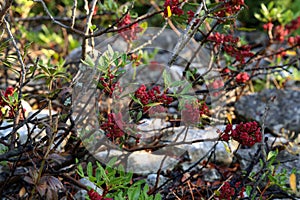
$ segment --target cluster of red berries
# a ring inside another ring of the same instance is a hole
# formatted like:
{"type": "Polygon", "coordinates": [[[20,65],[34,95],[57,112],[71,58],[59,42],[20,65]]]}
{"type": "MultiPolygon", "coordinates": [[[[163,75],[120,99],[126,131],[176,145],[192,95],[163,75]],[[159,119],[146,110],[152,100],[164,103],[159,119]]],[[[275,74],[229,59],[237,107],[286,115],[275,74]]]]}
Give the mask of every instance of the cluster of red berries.
{"type": "Polygon", "coordinates": [[[220,47],[218,46],[222,45],[225,52],[232,57],[235,57],[236,60],[243,64],[245,63],[245,57],[250,57],[254,55],[251,51],[250,53],[251,47],[248,45],[243,45],[239,47],[237,47],[237,43],[239,42],[239,38],[238,37],[234,37],[231,35],[225,35],[217,32],[212,35],[208,37],[209,40],[215,43],[215,46],[220,47]]]}
{"type": "Polygon", "coordinates": [[[149,108],[148,113],[149,111],[149,116],[152,116],[159,113],[166,113],[168,111],[166,107],[159,105],[157,106],[151,106],[153,107],[149,108]]]}
{"type": "Polygon", "coordinates": [[[102,76],[100,79],[100,83],[103,88],[101,88],[105,93],[106,94],[110,96],[108,97],[112,97],[113,93],[115,90],[117,88],[119,92],[122,92],[122,88],[120,87],[120,83],[118,82],[116,82],[115,77],[113,74],[110,74],[106,77],[102,76]]]}
{"type": "Polygon", "coordinates": [[[107,121],[105,122],[100,126],[103,131],[105,131],[106,136],[113,141],[116,142],[116,139],[120,138],[126,133],[122,130],[124,130],[124,126],[125,124],[122,118],[122,114],[120,113],[117,114],[113,113],[109,113],[107,117],[107,121]]]}
{"type": "Polygon", "coordinates": [[[297,30],[298,28],[299,30],[300,24],[300,16],[290,22],[289,24],[285,25],[285,27],[289,32],[290,33],[293,31],[297,30]]]}
{"type": "Polygon", "coordinates": [[[246,83],[250,78],[247,72],[243,72],[239,73],[236,77],[236,82],[239,83],[246,83]]]}
{"type": "Polygon", "coordinates": [[[89,190],[87,194],[88,194],[89,198],[92,200],[113,200],[113,198],[105,198],[92,189],[90,190],[89,190]]]}
{"type": "MultiPolygon", "coordinates": [[[[213,82],[208,85],[208,88],[212,88],[213,90],[217,90],[223,87],[224,85],[224,83],[221,79],[217,79],[213,81],[213,82]]],[[[215,98],[216,97],[220,95],[222,93],[219,91],[213,91],[212,94],[215,98]]]]}
{"type": "MultiPolygon", "coordinates": [[[[194,19],[192,18],[196,15],[195,14],[192,10],[188,10],[190,11],[187,11],[188,19],[188,23],[189,23],[194,19]]],[[[201,19],[196,19],[195,24],[198,24],[200,20],[201,19]]]]}
{"type": "MultiPolygon", "coordinates": [[[[219,194],[218,199],[222,199],[231,200],[232,198],[236,193],[237,192],[236,189],[240,187],[241,182],[236,182],[234,186],[231,186],[229,182],[225,182],[223,186],[220,189],[220,196],[219,194]]],[[[239,192],[237,196],[239,199],[244,197],[244,194],[243,194],[245,190],[245,187],[242,187],[239,192]]]]}
{"type": "MultiPolygon", "coordinates": [[[[119,34],[127,41],[131,41],[137,39],[137,34],[142,31],[142,28],[137,25],[139,24],[135,23],[131,25],[131,26],[118,31],[119,34]]],[[[127,14],[118,24],[118,28],[121,28],[128,25],[132,23],[130,14],[127,14]]]]}
{"type": "Polygon", "coordinates": [[[164,4],[165,9],[164,10],[164,16],[167,17],[168,17],[168,8],[167,8],[169,5],[171,13],[179,16],[185,13],[184,12],[180,7],[179,9],[179,4],[178,0],[166,0],[164,4]]]}
{"type": "Polygon", "coordinates": [[[151,89],[147,91],[147,89],[145,85],[143,83],[136,91],[134,95],[142,104],[143,106],[143,111],[146,112],[148,111],[150,107],[146,105],[153,103],[158,103],[164,106],[166,106],[173,102],[173,98],[166,95],[167,91],[166,89],[162,94],[159,87],[160,86],[155,86],[151,89]]]}
{"type": "MultiPolygon", "coordinates": [[[[281,42],[283,42],[287,36],[300,27],[300,17],[296,18],[298,19],[293,20],[288,24],[284,26],[282,25],[281,25],[273,26],[275,25],[271,22],[269,22],[263,25],[263,28],[267,31],[272,33],[274,37],[274,40],[281,42]]],[[[294,44],[300,45],[300,37],[298,36],[294,36],[296,37],[290,37],[289,39],[289,43],[292,45],[296,45],[294,44]]]]}
{"type": "Polygon", "coordinates": [[[221,133],[221,140],[226,141],[227,141],[231,138],[237,141],[242,145],[251,147],[256,143],[261,142],[262,138],[262,134],[259,126],[257,122],[249,122],[245,123],[241,123],[237,125],[236,126],[234,130],[231,124],[227,124],[227,125],[223,133],[221,133]]]}
{"type": "Polygon", "coordinates": [[[185,103],[184,108],[181,112],[181,116],[182,122],[186,124],[191,125],[199,123],[200,118],[204,115],[208,115],[209,113],[209,109],[205,102],[203,103],[201,103],[198,101],[194,103],[185,103]]]}
{"type": "Polygon", "coordinates": [[[223,8],[219,10],[219,11],[214,14],[219,17],[224,17],[230,15],[232,15],[236,13],[241,10],[242,6],[245,5],[244,0],[222,0],[220,1],[225,3],[224,4],[223,8]]]}
{"type": "Polygon", "coordinates": [[[0,94],[0,119],[3,119],[5,117],[10,119],[14,118],[15,114],[14,112],[17,108],[15,104],[15,106],[11,105],[8,103],[10,95],[11,96],[13,96],[14,90],[14,88],[10,86],[8,87],[7,87],[5,91],[1,91],[0,94]],[[6,109],[1,109],[3,108],[8,108],[6,109]]]}

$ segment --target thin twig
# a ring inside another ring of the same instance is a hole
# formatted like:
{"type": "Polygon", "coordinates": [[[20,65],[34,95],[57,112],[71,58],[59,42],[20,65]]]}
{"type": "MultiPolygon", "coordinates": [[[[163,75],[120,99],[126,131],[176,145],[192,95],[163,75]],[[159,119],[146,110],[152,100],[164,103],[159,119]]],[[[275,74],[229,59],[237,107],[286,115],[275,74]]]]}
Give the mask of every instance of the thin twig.
{"type": "Polygon", "coordinates": [[[34,0],[34,2],[38,2],[41,3],[44,10],[48,16],[49,16],[53,23],[58,25],[66,29],[70,30],[75,33],[81,36],[84,36],[85,35],[84,32],[81,31],[76,29],[72,28],[71,27],[64,24],[59,21],[56,20],[51,14],[47,7],[47,6],[43,0],[34,0]]]}
{"type": "Polygon", "coordinates": [[[12,4],[13,0],[7,0],[9,1],[5,1],[4,6],[0,11],[0,26],[2,25],[4,20],[5,16],[12,4]]]}
{"type": "Polygon", "coordinates": [[[74,28],[75,21],[76,17],[75,19],[76,15],[75,17],[76,13],[77,3],[77,0],[73,0],[72,14],[71,19],[72,19],[71,28],[74,28]]]}
{"type": "Polygon", "coordinates": [[[168,66],[171,67],[176,60],[179,54],[192,37],[203,22],[205,20],[206,16],[203,16],[201,20],[194,26],[195,22],[196,24],[197,16],[199,15],[203,8],[203,3],[201,3],[197,9],[196,13],[195,11],[195,16],[191,22],[189,24],[184,33],[185,34],[182,34],[176,46],[175,46],[173,54],[170,59],[168,63],[168,66]]]}
{"type": "Polygon", "coordinates": [[[142,49],[148,45],[150,45],[152,42],[153,41],[164,31],[168,23],[166,22],[168,21],[166,21],[163,27],[150,39],[146,42],[136,48],[131,51],[131,53],[133,53],[139,51],[141,49],[142,49]]]}
{"type": "MultiPolygon", "coordinates": [[[[7,33],[11,39],[13,45],[16,51],[17,56],[19,63],[20,61],[21,68],[19,84],[18,99],[19,99],[18,106],[19,109],[20,108],[22,95],[22,88],[25,82],[26,70],[25,65],[23,61],[23,58],[12,33],[10,29],[10,25],[6,19],[4,18],[3,20],[5,24],[7,33]]],[[[13,149],[15,145],[16,137],[16,131],[15,131],[20,119],[20,109],[16,110],[18,111],[15,111],[14,126],[11,135],[11,140],[10,149],[13,149]]]]}
{"type": "MultiPolygon", "coordinates": [[[[85,28],[84,33],[85,31],[85,35],[89,35],[88,34],[90,30],[90,26],[92,25],[91,23],[93,15],[93,12],[95,8],[97,1],[98,0],[93,0],[91,4],[91,8],[89,9],[88,1],[86,0],[85,2],[85,6],[87,17],[86,25],[85,28]]],[[[82,46],[82,54],[81,56],[82,60],[85,60],[86,54],[86,49],[88,45],[88,39],[85,37],[83,37],[82,46]]]]}

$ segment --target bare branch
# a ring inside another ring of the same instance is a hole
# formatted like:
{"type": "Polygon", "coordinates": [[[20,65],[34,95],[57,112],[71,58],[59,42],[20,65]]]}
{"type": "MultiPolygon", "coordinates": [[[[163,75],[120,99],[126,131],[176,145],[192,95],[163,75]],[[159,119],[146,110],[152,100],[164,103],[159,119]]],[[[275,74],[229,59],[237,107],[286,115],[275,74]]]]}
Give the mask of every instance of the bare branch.
{"type": "Polygon", "coordinates": [[[76,13],[77,4],[77,0],[75,0],[73,1],[72,14],[72,18],[71,16],[72,19],[71,28],[74,28],[76,13]]]}
{"type": "MultiPolygon", "coordinates": [[[[19,49],[12,33],[10,29],[10,25],[4,17],[4,21],[6,28],[6,30],[11,40],[16,51],[17,57],[21,65],[20,79],[19,84],[19,90],[18,99],[20,100],[22,97],[22,88],[25,82],[26,70],[25,64],[24,64],[22,55],[21,54],[20,49],[19,49]]],[[[16,132],[15,130],[20,119],[20,114],[19,110],[16,111],[16,116],[14,119],[14,126],[11,137],[12,139],[10,148],[13,149],[16,138],[16,132]]],[[[18,108],[20,108],[21,101],[19,101],[19,103],[18,108]]]]}
{"type": "Polygon", "coordinates": [[[4,6],[3,7],[3,3],[0,8],[1,8],[0,13],[0,25],[2,25],[4,18],[6,14],[11,6],[13,1],[11,0],[9,0],[5,1],[4,6]]]}

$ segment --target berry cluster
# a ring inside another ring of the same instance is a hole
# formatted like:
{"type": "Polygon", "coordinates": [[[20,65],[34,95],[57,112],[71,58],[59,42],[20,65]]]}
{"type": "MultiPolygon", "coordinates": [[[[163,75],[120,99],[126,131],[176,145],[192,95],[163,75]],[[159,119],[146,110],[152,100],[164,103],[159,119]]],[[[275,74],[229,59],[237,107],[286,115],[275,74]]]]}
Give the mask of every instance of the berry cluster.
{"type": "MultiPolygon", "coordinates": [[[[263,27],[269,34],[273,34],[274,41],[275,40],[281,42],[283,42],[287,36],[300,27],[300,17],[296,18],[298,19],[293,20],[288,24],[284,26],[282,25],[281,25],[273,26],[275,25],[271,22],[269,22],[263,25],[263,27]]],[[[300,45],[300,37],[298,36],[294,36],[296,37],[290,37],[289,39],[289,43],[292,45],[300,45]]]]}
{"type": "MultiPolygon", "coordinates": [[[[141,32],[142,31],[142,27],[141,29],[136,22],[129,27],[123,29],[117,32],[127,41],[131,41],[137,39],[137,33],[141,32]]],[[[130,14],[127,14],[118,24],[118,28],[121,28],[128,25],[132,23],[130,14]]]]}
{"type": "Polygon", "coordinates": [[[17,106],[19,105],[13,105],[9,104],[9,98],[13,96],[14,90],[14,88],[10,86],[8,87],[7,87],[5,91],[1,91],[0,94],[0,119],[7,118],[11,119],[14,118],[15,114],[15,112],[13,111],[17,110],[17,106]]]}
{"type": "Polygon", "coordinates": [[[231,35],[225,35],[217,32],[212,35],[208,37],[209,40],[215,43],[215,46],[218,47],[221,45],[222,45],[225,52],[232,57],[235,57],[236,60],[243,64],[245,63],[245,57],[250,57],[254,55],[252,54],[254,53],[250,52],[251,47],[249,45],[245,45],[238,47],[237,46],[238,41],[239,43],[239,39],[238,37],[234,37],[231,35]]]}
{"type": "Polygon", "coordinates": [[[111,198],[105,198],[92,189],[90,189],[87,194],[88,194],[88,195],[91,200],[114,200],[111,198]]]}
{"type": "Polygon", "coordinates": [[[143,106],[143,111],[146,112],[148,111],[150,107],[146,105],[149,105],[147,104],[157,103],[162,105],[165,106],[169,105],[171,102],[172,104],[173,98],[166,95],[167,91],[164,91],[162,94],[159,88],[159,86],[155,86],[151,89],[147,91],[147,89],[145,85],[143,83],[137,90],[134,95],[140,101],[143,106]]]}
{"type": "MultiPolygon", "coordinates": [[[[222,199],[231,200],[234,195],[239,191],[236,190],[240,187],[241,183],[242,182],[238,182],[233,186],[231,186],[229,182],[225,182],[223,186],[220,189],[220,196],[219,194],[218,199],[222,199]]],[[[237,196],[239,199],[244,197],[244,196],[243,192],[245,191],[245,187],[242,187],[237,195],[237,196]]]]}
{"type": "Polygon", "coordinates": [[[293,31],[297,30],[298,28],[299,30],[300,24],[300,16],[290,22],[289,24],[285,25],[285,27],[289,32],[290,33],[293,31]]]}
{"type": "Polygon", "coordinates": [[[262,138],[262,134],[257,122],[250,122],[246,123],[241,123],[235,126],[237,127],[234,130],[231,124],[227,124],[227,125],[223,133],[221,133],[221,140],[226,141],[227,141],[231,138],[237,141],[242,145],[248,146],[250,147],[254,145],[256,143],[261,142],[262,138]]]}
{"type": "MultiPolygon", "coordinates": [[[[192,10],[188,10],[190,11],[187,11],[188,19],[188,23],[189,23],[194,19],[192,18],[196,15],[195,14],[192,10]]],[[[200,20],[201,19],[196,19],[195,24],[198,24],[200,20]]]]}
{"type": "Polygon", "coordinates": [[[179,4],[178,0],[166,0],[164,4],[165,9],[164,10],[164,16],[167,17],[168,17],[168,6],[170,9],[171,13],[179,16],[185,13],[184,12],[180,7],[179,9],[179,4]]]}
{"type": "MultiPolygon", "coordinates": [[[[208,88],[210,88],[214,90],[217,90],[223,87],[224,85],[224,83],[221,79],[217,79],[213,81],[213,82],[208,85],[208,88]]],[[[219,96],[221,92],[219,91],[214,91],[213,90],[212,95],[215,97],[219,96]]]]}
{"type": "Polygon", "coordinates": [[[152,116],[158,113],[166,113],[167,112],[167,108],[160,105],[156,106],[151,106],[153,107],[149,108],[148,113],[149,111],[149,116],[152,116]]]}
{"type": "Polygon", "coordinates": [[[241,10],[242,6],[245,5],[244,2],[244,0],[229,0],[231,1],[225,0],[221,0],[221,2],[224,2],[223,8],[219,10],[219,11],[215,13],[216,16],[221,17],[225,17],[229,15],[232,15],[236,13],[241,10]]]}
{"type": "MultiPolygon", "coordinates": [[[[298,17],[298,18],[292,21],[291,22],[291,23],[285,26],[287,30],[288,28],[289,32],[290,34],[291,32],[299,29],[300,27],[300,17],[298,17]]],[[[297,36],[292,36],[288,38],[288,42],[291,46],[296,45],[300,45],[300,35],[295,35],[297,36]]]]}
{"type": "Polygon", "coordinates": [[[296,36],[292,36],[288,38],[288,43],[292,46],[296,45],[300,45],[300,36],[298,35],[296,36]]]}
{"type": "Polygon", "coordinates": [[[106,94],[110,96],[108,97],[112,97],[113,93],[114,92],[116,88],[120,91],[118,92],[122,92],[122,88],[120,87],[120,83],[118,82],[116,82],[115,77],[113,74],[110,74],[106,77],[102,76],[100,79],[100,84],[101,90],[102,88],[105,93],[106,94]]]}
{"type": "Polygon", "coordinates": [[[204,103],[200,103],[198,100],[196,103],[185,103],[184,108],[181,112],[181,116],[182,122],[186,124],[191,125],[199,123],[200,118],[204,115],[208,115],[209,113],[209,109],[205,102],[204,103]]]}
{"type": "Polygon", "coordinates": [[[250,78],[248,74],[249,73],[243,72],[239,73],[236,77],[236,82],[239,83],[246,83],[250,78]]]}
{"type": "Polygon", "coordinates": [[[113,113],[109,113],[107,117],[107,121],[100,126],[103,131],[105,131],[107,137],[113,141],[116,142],[116,139],[120,138],[125,134],[123,130],[124,130],[124,126],[125,124],[122,119],[122,114],[120,113],[117,114],[113,113]]]}

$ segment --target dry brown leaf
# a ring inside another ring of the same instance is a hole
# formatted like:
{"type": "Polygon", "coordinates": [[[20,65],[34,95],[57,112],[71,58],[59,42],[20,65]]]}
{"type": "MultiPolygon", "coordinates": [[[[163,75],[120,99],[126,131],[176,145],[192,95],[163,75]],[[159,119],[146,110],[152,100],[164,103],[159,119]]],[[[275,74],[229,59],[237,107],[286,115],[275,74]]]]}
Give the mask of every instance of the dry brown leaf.
{"type": "Polygon", "coordinates": [[[19,192],[19,197],[21,198],[26,194],[26,190],[25,187],[22,187],[19,192]]]}
{"type": "Polygon", "coordinates": [[[296,180],[296,176],[293,172],[290,176],[290,181],[289,179],[290,183],[290,187],[295,194],[297,190],[296,180]]]}

